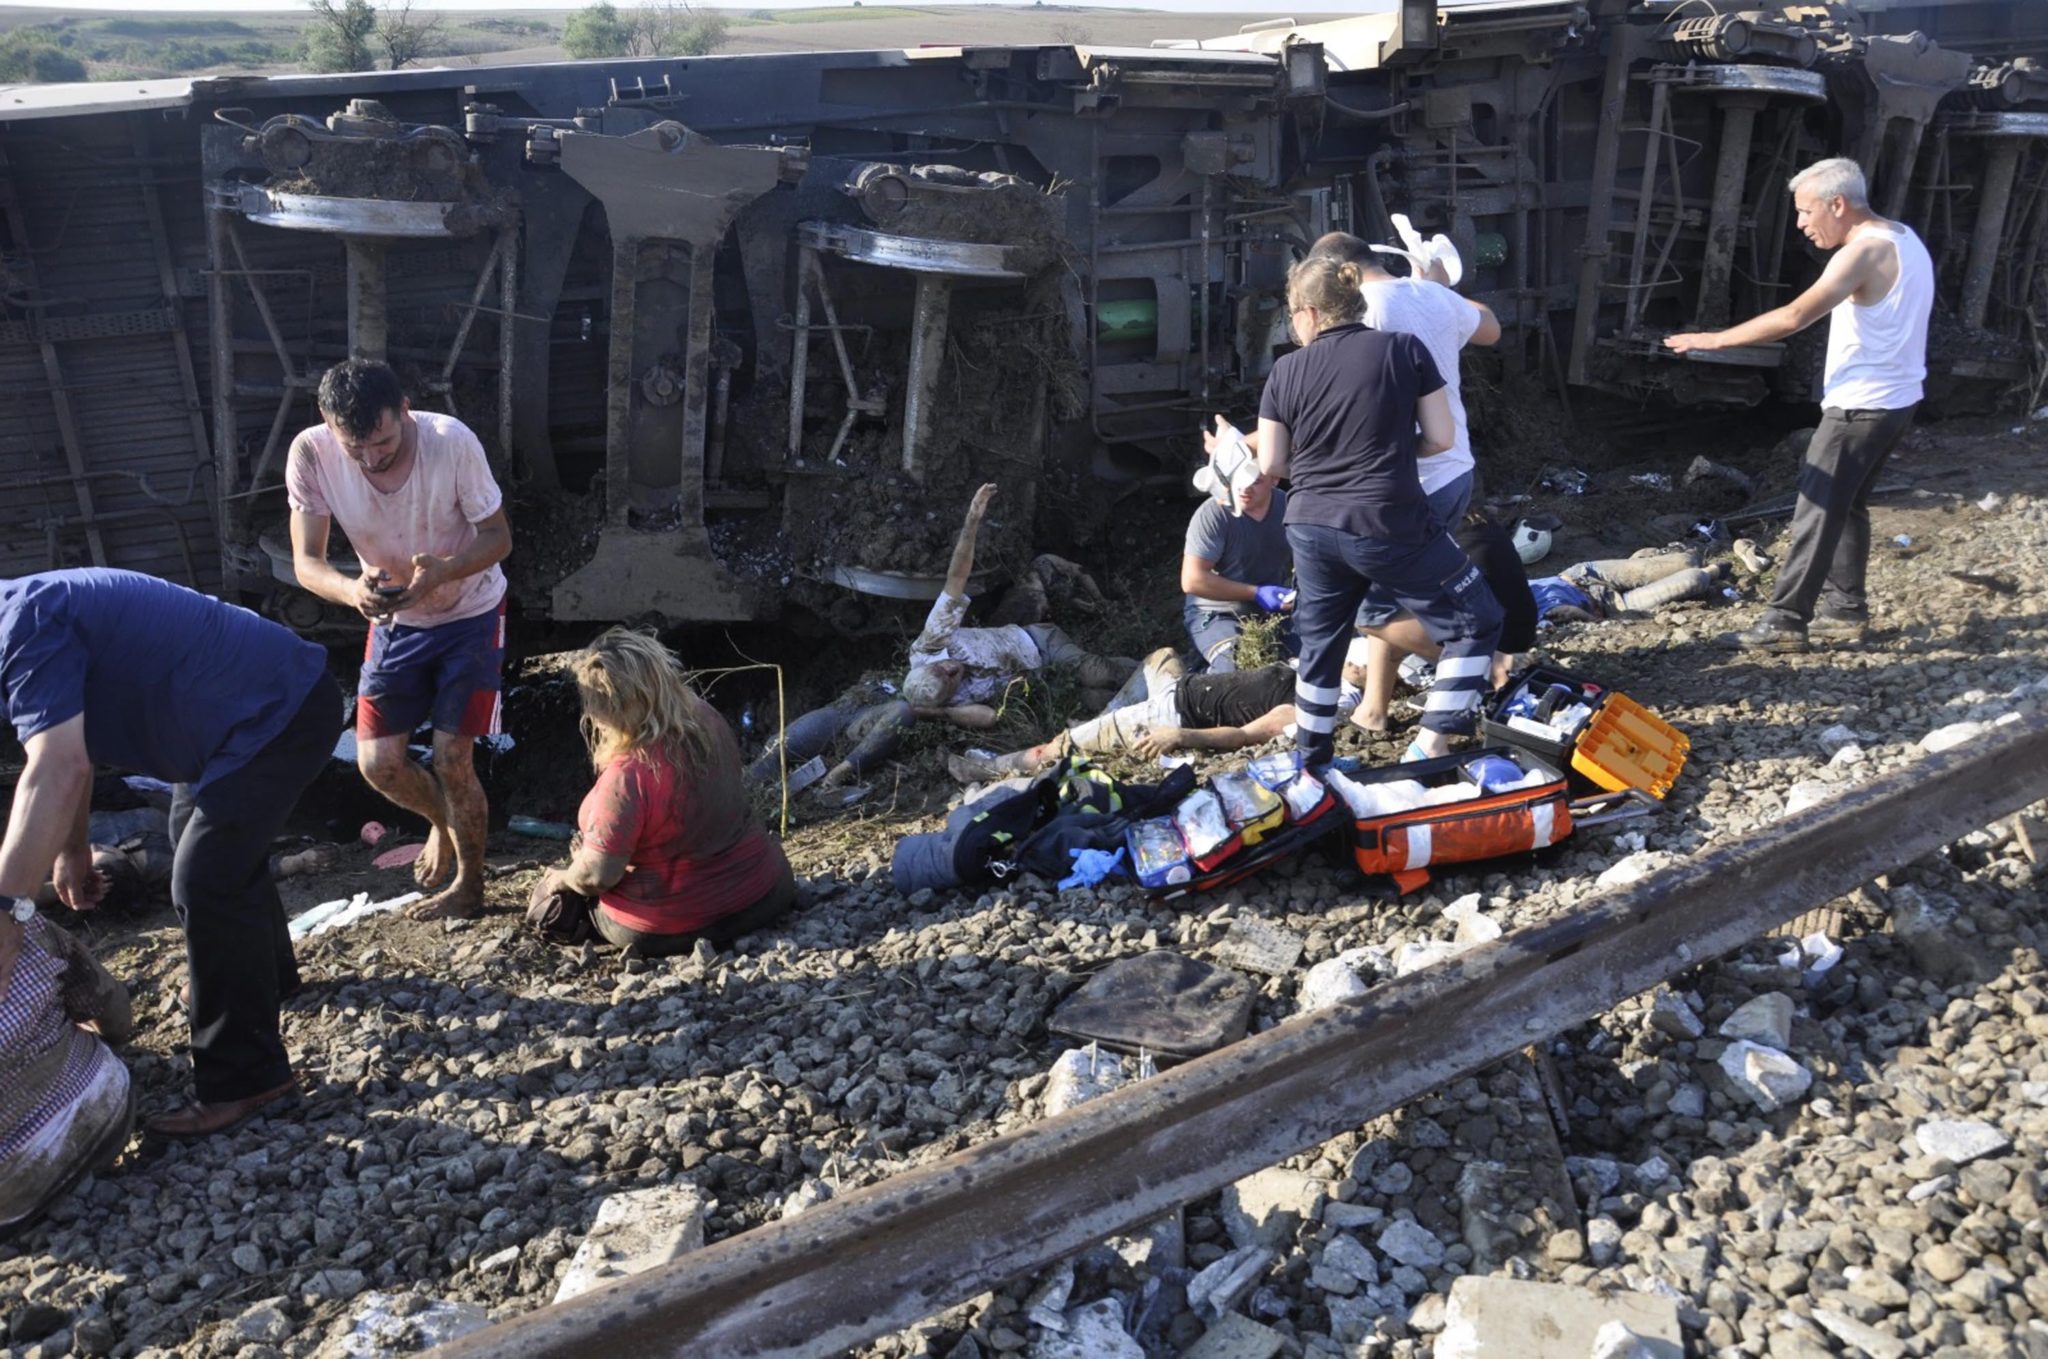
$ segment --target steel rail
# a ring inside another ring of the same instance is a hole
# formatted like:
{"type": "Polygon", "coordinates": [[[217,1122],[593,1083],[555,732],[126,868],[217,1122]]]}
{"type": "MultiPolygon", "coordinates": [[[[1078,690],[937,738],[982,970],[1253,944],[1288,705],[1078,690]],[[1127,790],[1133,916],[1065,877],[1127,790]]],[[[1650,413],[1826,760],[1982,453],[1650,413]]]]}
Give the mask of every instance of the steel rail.
{"type": "Polygon", "coordinates": [[[673,1263],[469,1335],[436,1352],[448,1356],[562,1356],[822,1359],[916,1321],[1200,1197],[1613,1007],[1617,1003],[2048,794],[2048,717],[2038,717],[1894,772],[1777,823],[1766,837],[1735,840],[1590,903],[1341,1004],[1288,1022],[1061,1115],[700,1250],[673,1263]]]}

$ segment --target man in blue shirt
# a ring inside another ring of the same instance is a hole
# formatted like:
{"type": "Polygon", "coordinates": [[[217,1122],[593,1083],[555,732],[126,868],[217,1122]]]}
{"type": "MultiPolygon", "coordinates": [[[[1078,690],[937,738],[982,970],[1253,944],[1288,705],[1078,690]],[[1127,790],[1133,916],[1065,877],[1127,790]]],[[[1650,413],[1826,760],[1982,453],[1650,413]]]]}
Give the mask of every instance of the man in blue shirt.
{"type": "MultiPolygon", "coordinates": [[[[267,1105],[297,1093],[279,1029],[279,1001],[299,981],[281,903],[268,868],[269,848],[300,796],[332,753],[341,725],[342,701],[321,649],[257,615],[150,576],[113,569],[54,571],[0,582],[0,700],[27,754],[0,852],[0,894],[27,898],[47,877],[67,907],[89,911],[101,896],[87,835],[92,767],[109,764],[174,784],[172,898],[187,931],[192,1061],[197,1102],[148,1125],[166,1136],[198,1136],[231,1128],[267,1105]]],[[[0,953],[18,941],[0,937],[0,953]]]]}

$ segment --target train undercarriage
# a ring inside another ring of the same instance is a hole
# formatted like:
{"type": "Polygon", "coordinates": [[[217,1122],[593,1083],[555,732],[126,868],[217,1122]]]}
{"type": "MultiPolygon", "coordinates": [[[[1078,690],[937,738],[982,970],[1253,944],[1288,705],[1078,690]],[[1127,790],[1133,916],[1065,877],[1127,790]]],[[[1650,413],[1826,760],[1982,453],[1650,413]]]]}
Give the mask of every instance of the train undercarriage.
{"type": "Polygon", "coordinates": [[[989,558],[1014,562],[1104,521],[1110,485],[1178,471],[1207,412],[1248,407],[1286,338],[1281,292],[1288,263],[1327,229],[1391,240],[1394,212],[1451,237],[1506,331],[1498,362],[1544,385],[1693,408],[1813,399],[1820,338],[1679,358],[1661,349],[1663,334],[1723,325],[1790,299],[1821,266],[1791,227],[1788,175],[1822,155],[1851,154],[1870,171],[1875,207],[1926,237],[1942,283],[1930,356],[1934,385],[1992,394],[2035,376],[2048,299],[2048,12],[2012,3],[1514,3],[1444,6],[1409,0],[1395,13],[1148,48],[970,46],[0,90],[0,482],[0,572],[94,563],[145,570],[252,602],[309,633],[356,626],[292,583],[281,464],[323,368],[351,353],[389,359],[421,408],[455,412],[480,434],[515,507],[514,601],[524,615],[569,623],[656,618],[675,623],[770,619],[800,608],[853,632],[934,591],[966,487],[993,478],[1015,489],[989,558]]]}

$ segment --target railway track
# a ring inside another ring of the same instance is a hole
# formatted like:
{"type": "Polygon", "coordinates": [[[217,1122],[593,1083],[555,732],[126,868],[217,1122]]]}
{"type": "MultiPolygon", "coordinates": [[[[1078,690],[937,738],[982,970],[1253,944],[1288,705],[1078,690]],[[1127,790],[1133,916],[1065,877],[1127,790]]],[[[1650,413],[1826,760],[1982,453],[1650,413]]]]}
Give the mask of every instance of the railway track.
{"type": "Polygon", "coordinates": [[[1528,927],[1331,1009],[1294,1019],[1138,1085],[815,1208],[799,1217],[738,1234],[664,1267],[470,1335],[438,1352],[448,1356],[768,1356],[825,1359],[1049,1264],[1090,1243],[1156,1217],[1568,1028],[2048,794],[2048,718],[2036,717],[1882,777],[1777,823],[1769,838],[1721,846],[1555,919],[1528,927]]]}

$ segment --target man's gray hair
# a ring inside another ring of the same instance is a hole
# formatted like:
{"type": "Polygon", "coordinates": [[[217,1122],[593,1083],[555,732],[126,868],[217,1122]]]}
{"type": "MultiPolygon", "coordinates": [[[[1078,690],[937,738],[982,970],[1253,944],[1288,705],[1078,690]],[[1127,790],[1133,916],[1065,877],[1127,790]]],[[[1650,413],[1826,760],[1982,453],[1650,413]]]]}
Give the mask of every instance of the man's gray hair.
{"type": "Polygon", "coordinates": [[[1795,194],[1805,188],[1823,203],[1840,196],[1852,207],[1865,209],[1868,205],[1867,181],[1861,166],[1854,160],[1842,156],[1818,161],[1795,174],[1788,182],[1788,190],[1795,194]]]}

